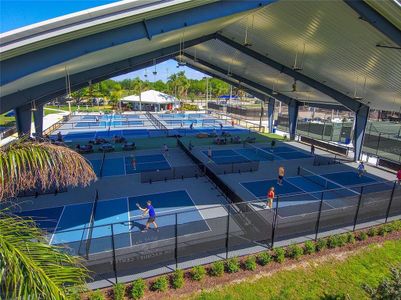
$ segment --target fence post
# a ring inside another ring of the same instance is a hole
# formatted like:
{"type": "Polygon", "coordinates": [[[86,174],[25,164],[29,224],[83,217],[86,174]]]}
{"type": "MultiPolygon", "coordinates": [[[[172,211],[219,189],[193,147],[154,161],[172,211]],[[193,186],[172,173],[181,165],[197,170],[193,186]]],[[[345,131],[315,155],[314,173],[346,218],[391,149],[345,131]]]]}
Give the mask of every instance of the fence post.
{"type": "Polygon", "coordinates": [[[230,217],[231,207],[229,204],[228,208],[228,212],[227,225],[226,231],[227,229],[226,236],[226,240],[225,244],[226,252],[226,259],[228,259],[229,245],[229,238],[230,222],[230,217]]]}
{"type": "Polygon", "coordinates": [[[363,193],[363,185],[361,188],[358,204],[357,209],[354,220],[353,230],[354,232],[356,227],[359,211],[362,199],[363,193]]]}
{"type": "Polygon", "coordinates": [[[376,157],[378,154],[379,147],[380,145],[381,133],[379,133],[377,146],[376,151],[376,157]]]}
{"type": "Polygon", "coordinates": [[[271,247],[273,250],[274,244],[275,233],[277,222],[278,209],[279,203],[279,196],[277,196],[276,199],[277,199],[276,204],[275,213],[274,211],[272,226],[271,247]]]}
{"type": "Polygon", "coordinates": [[[316,226],[315,241],[317,241],[319,230],[321,214],[323,202],[324,196],[324,192],[322,192],[321,196],[321,200],[319,206],[319,210],[316,226]]]}
{"type": "Polygon", "coordinates": [[[178,213],[175,213],[175,268],[177,271],[178,267],[178,213]]]}
{"type": "Polygon", "coordinates": [[[387,223],[389,214],[391,207],[392,203],[395,190],[395,189],[397,182],[398,181],[394,181],[394,183],[391,194],[389,203],[386,213],[385,223],[387,223]]]}
{"type": "Polygon", "coordinates": [[[118,278],[116,262],[115,248],[114,233],[114,227],[112,223],[111,226],[111,234],[112,240],[111,238],[112,245],[113,263],[113,269],[115,277],[115,282],[117,285],[118,281],[118,278]]]}

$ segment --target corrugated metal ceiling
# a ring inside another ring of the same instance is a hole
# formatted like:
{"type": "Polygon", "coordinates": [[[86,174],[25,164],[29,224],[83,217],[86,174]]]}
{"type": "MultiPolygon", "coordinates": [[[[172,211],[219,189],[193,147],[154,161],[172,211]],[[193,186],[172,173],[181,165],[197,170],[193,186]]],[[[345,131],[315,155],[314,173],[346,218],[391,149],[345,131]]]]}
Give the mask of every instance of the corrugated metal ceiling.
{"type": "Polygon", "coordinates": [[[390,40],[367,23],[359,19],[356,13],[341,1],[288,1],[284,0],[265,7],[257,12],[223,29],[221,34],[240,43],[244,42],[247,29],[248,39],[252,44],[250,48],[288,67],[293,67],[297,58],[297,67],[302,66],[302,73],[352,97],[364,97],[363,102],[367,103],[376,108],[382,107],[386,109],[399,110],[401,105],[401,51],[376,47],[376,43],[391,44],[390,40]]]}

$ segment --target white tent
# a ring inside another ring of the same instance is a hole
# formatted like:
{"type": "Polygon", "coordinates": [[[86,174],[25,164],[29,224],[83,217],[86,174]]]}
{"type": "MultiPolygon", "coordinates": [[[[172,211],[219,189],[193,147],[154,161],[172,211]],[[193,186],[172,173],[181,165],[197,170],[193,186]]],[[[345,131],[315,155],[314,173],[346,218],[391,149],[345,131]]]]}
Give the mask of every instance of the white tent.
{"type": "Polygon", "coordinates": [[[140,106],[143,105],[142,110],[152,110],[157,111],[170,109],[179,107],[179,100],[173,96],[160,92],[153,90],[149,90],[141,93],[140,97],[136,95],[130,95],[125,97],[121,99],[122,102],[127,103],[132,103],[134,110],[140,110],[140,106]]]}

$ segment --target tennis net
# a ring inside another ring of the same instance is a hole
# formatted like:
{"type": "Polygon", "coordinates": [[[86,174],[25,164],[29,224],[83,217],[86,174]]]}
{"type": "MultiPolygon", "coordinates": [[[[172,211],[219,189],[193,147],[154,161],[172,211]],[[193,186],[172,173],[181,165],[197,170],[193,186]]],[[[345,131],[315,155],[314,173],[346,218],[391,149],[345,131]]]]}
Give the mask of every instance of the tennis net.
{"type": "Polygon", "coordinates": [[[324,191],[326,191],[326,193],[334,193],[341,197],[359,196],[361,194],[356,191],[352,189],[346,187],[342,185],[324,177],[313,172],[302,167],[299,167],[298,171],[298,175],[311,182],[324,188],[324,191]]]}
{"type": "Polygon", "coordinates": [[[274,160],[274,155],[270,153],[269,152],[255,146],[251,144],[246,142],[245,144],[244,142],[244,148],[248,149],[254,152],[257,157],[261,157],[267,160],[272,161],[274,160]]]}
{"type": "Polygon", "coordinates": [[[89,255],[91,243],[93,232],[94,223],[95,219],[97,206],[99,197],[97,189],[96,191],[95,198],[92,207],[92,209],[90,217],[88,229],[88,233],[86,239],[86,256],[89,257],[89,255]]]}

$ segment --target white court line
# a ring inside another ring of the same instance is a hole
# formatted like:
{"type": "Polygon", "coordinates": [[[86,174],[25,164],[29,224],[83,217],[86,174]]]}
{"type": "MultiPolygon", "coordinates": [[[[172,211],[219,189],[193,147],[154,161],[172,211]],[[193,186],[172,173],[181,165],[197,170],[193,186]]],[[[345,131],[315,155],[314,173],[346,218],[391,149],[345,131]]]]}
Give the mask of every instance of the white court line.
{"type": "Polygon", "coordinates": [[[63,208],[58,220],[55,228],[52,235],[50,240],[49,244],[50,246],[53,240],[54,236],[55,235],[61,219],[62,217],[66,206],[63,206],[63,208]]]}

